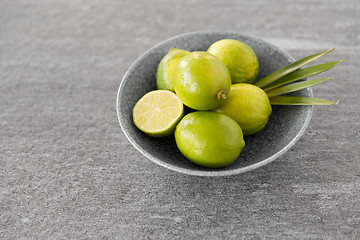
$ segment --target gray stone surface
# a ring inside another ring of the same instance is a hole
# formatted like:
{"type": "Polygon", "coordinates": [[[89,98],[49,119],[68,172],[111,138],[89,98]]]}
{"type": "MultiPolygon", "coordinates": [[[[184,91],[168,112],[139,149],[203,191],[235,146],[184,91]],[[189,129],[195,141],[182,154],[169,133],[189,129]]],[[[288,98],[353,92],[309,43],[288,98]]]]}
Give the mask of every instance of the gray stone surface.
{"type": "Polygon", "coordinates": [[[293,3],[286,1],[115,1],[108,0],[76,1],[22,1],[2,0],[0,6],[0,239],[360,239],[360,171],[359,156],[360,118],[359,75],[360,5],[357,0],[333,1],[300,1],[293,3]],[[183,175],[158,166],[144,157],[127,141],[118,124],[115,105],[117,89],[124,74],[134,60],[145,51],[159,42],[175,35],[205,29],[224,29],[253,34],[289,51],[296,59],[333,46],[338,48],[323,61],[347,60],[322,76],[334,76],[334,80],[313,88],[315,96],[341,101],[337,106],[315,107],[312,119],[306,133],[290,151],[267,166],[236,176],[221,178],[208,178],[183,175]]]}

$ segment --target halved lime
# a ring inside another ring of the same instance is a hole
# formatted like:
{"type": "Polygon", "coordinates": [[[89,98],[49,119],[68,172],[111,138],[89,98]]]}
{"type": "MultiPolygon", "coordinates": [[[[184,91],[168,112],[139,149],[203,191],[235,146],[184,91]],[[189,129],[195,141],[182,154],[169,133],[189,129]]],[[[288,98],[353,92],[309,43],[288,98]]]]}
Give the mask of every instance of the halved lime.
{"type": "Polygon", "coordinates": [[[140,130],[149,135],[155,137],[162,137],[170,135],[173,133],[177,124],[181,119],[184,113],[183,105],[179,98],[173,92],[166,90],[154,90],[146,94],[138,101],[133,109],[133,119],[134,123],[140,130]]]}

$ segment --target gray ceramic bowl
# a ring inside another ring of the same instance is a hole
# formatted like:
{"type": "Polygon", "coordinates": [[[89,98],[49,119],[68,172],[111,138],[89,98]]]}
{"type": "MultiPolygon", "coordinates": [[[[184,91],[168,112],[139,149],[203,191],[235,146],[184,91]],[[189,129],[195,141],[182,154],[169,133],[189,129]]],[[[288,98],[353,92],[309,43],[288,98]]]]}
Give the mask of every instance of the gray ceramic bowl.
{"type": "MultiPolygon", "coordinates": [[[[308,125],[312,112],[312,106],[273,106],[273,112],[267,125],[263,130],[256,134],[245,138],[246,145],[239,157],[233,164],[227,167],[218,169],[212,169],[201,167],[192,163],[184,157],[176,147],[174,136],[163,138],[152,138],[138,130],[133,123],[132,116],[132,110],[136,102],[146,93],[156,89],[156,73],[159,62],[172,46],[190,51],[201,50],[206,51],[211,44],[221,39],[229,38],[243,41],[252,47],[259,60],[260,66],[258,79],[263,77],[295,60],[285,51],[263,40],[248,34],[226,31],[200,31],[176,36],[158,44],[139,57],[131,66],[125,75],[119,87],[117,99],[117,112],[120,125],[127,138],[138,151],[152,161],[166,168],[182,173],[201,176],[225,176],[237,174],[252,170],[270,163],[290,149],[301,137],[308,125]]],[[[295,93],[299,96],[313,96],[311,89],[306,89],[295,93]]]]}

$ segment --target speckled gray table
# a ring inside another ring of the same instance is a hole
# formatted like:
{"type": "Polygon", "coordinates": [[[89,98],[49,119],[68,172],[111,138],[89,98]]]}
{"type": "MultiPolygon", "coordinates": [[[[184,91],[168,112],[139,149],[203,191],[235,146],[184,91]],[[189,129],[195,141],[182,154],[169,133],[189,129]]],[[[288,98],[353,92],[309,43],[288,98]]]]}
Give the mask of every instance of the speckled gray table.
{"type": "Polygon", "coordinates": [[[71,1],[22,1],[2,0],[0,4],[0,228],[0,239],[360,239],[360,123],[360,83],[359,79],[360,71],[360,5],[357,0],[333,1],[250,1],[120,1],[113,0],[71,1]],[[118,124],[115,105],[117,89],[124,74],[133,61],[148,48],[170,37],[183,33],[207,29],[222,29],[251,33],[287,50],[297,59],[315,52],[335,46],[336,51],[326,57],[327,61],[348,60],[323,76],[334,76],[333,80],[313,88],[316,97],[340,100],[339,106],[315,107],[312,120],[305,134],[291,150],[271,164],[251,172],[227,178],[205,178],[179,174],[158,166],[145,158],[127,141],[118,124]]]}

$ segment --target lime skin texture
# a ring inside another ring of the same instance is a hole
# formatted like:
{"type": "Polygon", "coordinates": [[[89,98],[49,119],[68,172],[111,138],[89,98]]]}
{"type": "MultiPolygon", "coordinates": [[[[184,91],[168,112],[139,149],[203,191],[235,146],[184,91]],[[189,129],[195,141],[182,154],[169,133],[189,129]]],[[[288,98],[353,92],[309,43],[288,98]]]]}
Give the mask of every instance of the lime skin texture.
{"type": "Polygon", "coordinates": [[[227,94],[229,93],[231,84],[231,78],[228,70],[224,63],[223,63],[216,57],[209,53],[202,51],[195,51],[182,57],[177,63],[174,69],[172,77],[172,81],[174,85],[176,94],[185,105],[196,110],[210,110],[219,106],[225,102],[227,94]]]}
{"type": "Polygon", "coordinates": [[[226,65],[229,70],[233,84],[238,83],[253,83],[258,75],[259,67],[259,63],[256,55],[251,47],[245,43],[234,39],[224,39],[218,41],[214,43],[208,48],[207,52],[211,53],[217,57],[226,65]]]}
{"type": "Polygon", "coordinates": [[[196,111],[187,115],[180,121],[175,130],[175,139],[179,150],[186,158],[195,163],[202,166],[212,168],[218,168],[230,165],[232,163],[237,159],[245,144],[242,131],[238,124],[232,119],[226,115],[210,111],[196,111]]]}
{"type": "Polygon", "coordinates": [[[171,77],[173,73],[174,68],[176,64],[179,60],[182,57],[190,53],[189,51],[184,50],[175,48],[171,48],[165,56],[163,57],[158,66],[157,71],[156,79],[157,89],[162,90],[169,90],[174,92],[175,91],[174,86],[172,82],[171,77]]]}
{"type": "Polygon", "coordinates": [[[264,91],[260,88],[252,84],[239,83],[237,84],[232,84],[229,96],[226,102],[222,105],[213,111],[225,114],[235,120],[240,126],[245,136],[246,135],[251,135],[256,133],[260,131],[264,128],[267,123],[272,112],[271,104],[268,97],[264,91]]]}

